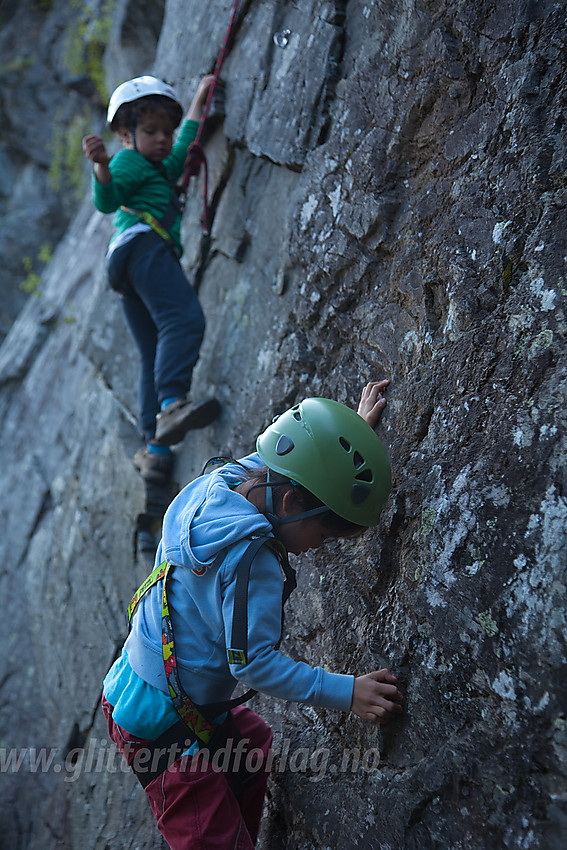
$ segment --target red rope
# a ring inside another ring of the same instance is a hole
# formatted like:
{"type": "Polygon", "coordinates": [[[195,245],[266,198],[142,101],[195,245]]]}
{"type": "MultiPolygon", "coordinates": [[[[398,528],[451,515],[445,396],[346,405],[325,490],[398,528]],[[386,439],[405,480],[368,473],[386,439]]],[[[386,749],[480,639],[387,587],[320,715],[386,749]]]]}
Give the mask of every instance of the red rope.
{"type": "Polygon", "coordinates": [[[208,202],[208,167],[206,157],[200,141],[213,98],[214,92],[231,38],[234,27],[239,0],[234,0],[222,46],[217,58],[213,74],[214,80],[209,88],[196,136],[194,141],[189,145],[180,186],[181,193],[185,193],[191,177],[199,174],[202,164],[204,176],[202,201],[203,205],[202,219],[203,233],[208,234],[210,230],[210,226],[208,202]]]}

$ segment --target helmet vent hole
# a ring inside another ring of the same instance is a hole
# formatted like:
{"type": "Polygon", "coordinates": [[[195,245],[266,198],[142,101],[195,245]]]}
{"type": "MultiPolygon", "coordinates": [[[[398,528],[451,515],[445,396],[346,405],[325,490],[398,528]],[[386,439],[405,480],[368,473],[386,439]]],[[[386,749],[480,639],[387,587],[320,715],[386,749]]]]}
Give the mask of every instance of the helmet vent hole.
{"type": "Polygon", "coordinates": [[[277,456],[284,456],[294,449],[294,443],[287,435],[283,434],[279,437],[275,449],[277,456]]]}
{"type": "Polygon", "coordinates": [[[301,413],[299,410],[296,410],[293,414],[294,419],[297,421],[301,421],[302,418],[301,413]]]}
{"type": "Polygon", "coordinates": [[[343,437],[339,437],[339,441],[341,445],[345,451],[350,452],[351,448],[351,446],[349,442],[343,437]]]}
{"type": "Polygon", "coordinates": [[[357,469],[361,468],[364,464],[365,463],[364,459],[357,450],[354,452],[353,461],[354,465],[356,469],[357,469]]]}
{"type": "Polygon", "coordinates": [[[369,483],[373,481],[373,475],[371,469],[366,469],[361,472],[357,473],[355,477],[358,480],[369,482],[369,483]]]}
{"type": "Polygon", "coordinates": [[[362,484],[356,483],[352,485],[351,492],[351,498],[352,502],[356,505],[360,504],[365,501],[370,494],[370,488],[362,484]]]}

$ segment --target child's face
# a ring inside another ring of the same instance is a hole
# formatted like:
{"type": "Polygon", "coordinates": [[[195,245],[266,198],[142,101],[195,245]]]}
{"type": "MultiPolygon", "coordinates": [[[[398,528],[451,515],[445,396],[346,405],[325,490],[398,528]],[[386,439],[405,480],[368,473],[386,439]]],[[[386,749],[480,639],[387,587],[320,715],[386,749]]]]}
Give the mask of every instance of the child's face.
{"type": "MultiPolygon", "coordinates": [[[[171,118],[164,112],[155,111],[141,116],[136,126],[135,136],[136,148],[145,158],[153,162],[162,162],[172,151],[174,127],[171,118]]],[[[120,136],[123,146],[130,149],[134,149],[134,141],[131,131],[124,127],[120,131],[120,136]]]]}

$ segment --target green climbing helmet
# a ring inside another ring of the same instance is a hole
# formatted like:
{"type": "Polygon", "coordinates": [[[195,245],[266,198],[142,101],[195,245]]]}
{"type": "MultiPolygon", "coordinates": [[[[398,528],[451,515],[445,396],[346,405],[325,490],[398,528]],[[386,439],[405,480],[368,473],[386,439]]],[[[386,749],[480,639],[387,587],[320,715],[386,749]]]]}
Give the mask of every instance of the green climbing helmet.
{"type": "Polygon", "coordinates": [[[335,401],[322,398],[307,398],[278,417],[257,439],[257,451],[268,468],[289,477],[302,485],[339,516],[358,525],[369,527],[378,524],[380,512],[388,497],[391,486],[391,468],[384,446],[374,431],[355,411],[335,401]]]}

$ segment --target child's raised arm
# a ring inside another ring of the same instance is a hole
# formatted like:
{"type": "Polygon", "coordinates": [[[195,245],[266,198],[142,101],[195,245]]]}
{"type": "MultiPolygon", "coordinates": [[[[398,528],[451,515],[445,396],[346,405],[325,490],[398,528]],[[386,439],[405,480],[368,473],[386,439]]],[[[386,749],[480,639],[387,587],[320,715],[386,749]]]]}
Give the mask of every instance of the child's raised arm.
{"type": "Polygon", "coordinates": [[[360,401],[356,412],[374,429],[386,405],[386,399],[381,395],[390,382],[388,378],[380,381],[368,383],[362,390],[360,401]]]}

